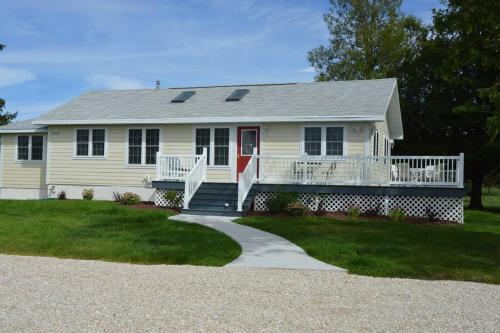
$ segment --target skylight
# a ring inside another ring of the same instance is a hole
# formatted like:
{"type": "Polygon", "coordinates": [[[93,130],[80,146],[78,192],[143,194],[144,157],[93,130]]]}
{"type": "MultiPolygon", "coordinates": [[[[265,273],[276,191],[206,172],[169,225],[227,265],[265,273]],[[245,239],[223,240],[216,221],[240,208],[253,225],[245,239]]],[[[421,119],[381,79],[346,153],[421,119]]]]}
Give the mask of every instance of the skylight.
{"type": "Polygon", "coordinates": [[[230,96],[226,98],[226,101],[240,101],[245,95],[249,93],[249,89],[236,89],[230,96]]]}
{"type": "Polygon", "coordinates": [[[171,99],[171,103],[182,103],[189,99],[191,97],[195,94],[195,91],[184,91],[176,97],[172,100],[171,99]]]}

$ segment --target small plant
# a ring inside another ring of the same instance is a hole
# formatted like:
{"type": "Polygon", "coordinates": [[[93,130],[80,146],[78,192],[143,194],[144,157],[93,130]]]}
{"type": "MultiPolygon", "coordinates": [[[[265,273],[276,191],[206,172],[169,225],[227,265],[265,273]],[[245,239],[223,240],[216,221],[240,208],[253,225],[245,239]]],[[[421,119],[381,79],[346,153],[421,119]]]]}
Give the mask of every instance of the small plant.
{"type": "Polygon", "coordinates": [[[167,202],[168,207],[171,208],[179,210],[182,206],[183,200],[181,196],[177,194],[177,192],[173,190],[169,190],[164,194],[164,198],[167,202]]]}
{"type": "Polygon", "coordinates": [[[391,219],[395,222],[404,222],[406,218],[406,214],[404,210],[402,208],[398,207],[394,207],[394,208],[390,210],[389,215],[391,219]]]}
{"type": "Polygon", "coordinates": [[[359,206],[357,205],[353,205],[348,208],[347,213],[349,217],[349,218],[354,220],[358,218],[361,214],[361,210],[359,206]]]}
{"type": "Polygon", "coordinates": [[[139,205],[141,202],[141,197],[138,195],[134,193],[130,192],[126,192],[121,195],[121,203],[125,205],[139,205]]]}
{"type": "Polygon", "coordinates": [[[434,210],[429,206],[426,210],[426,216],[428,220],[428,221],[433,222],[438,221],[438,212],[434,210]]]}
{"type": "Polygon", "coordinates": [[[57,195],[57,199],[60,200],[65,200],[67,199],[66,192],[64,191],[60,191],[57,195]]]}
{"type": "Polygon", "coordinates": [[[381,204],[379,201],[379,203],[371,207],[365,211],[362,215],[368,217],[376,217],[380,215],[381,215],[382,202],[381,204]]]}
{"type": "Polygon", "coordinates": [[[326,215],[327,211],[325,207],[325,204],[323,199],[321,199],[318,203],[316,211],[313,213],[318,216],[322,216],[326,215]]]}
{"type": "Polygon", "coordinates": [[[286,210],[289,215],[294,216],[303,216],[307,214],[309,210],[308,207],[299,202],[289,203],[286,210]]]}
{"type": "Polygon", "coordinates": [[[94,190],[92,189],[84,189],[82,192],[82,198],[85,200],[93,200],[94,198],[94,190]]]}
{"type": "Polygon", "coordinates": [[[115,191],[114,193],[113,191],[113,200],[117,202],[122,202],[122,194],[118,193],[120,192],[115,191]]]}
{"type": "Polygon", "coordinates": [[[272,196],[267,200],[266,205],[269,211],[274,214],[286,212],[288,205],[297,201],[298,195],[297,193],[289,192],[279,192],[272,196]]]}

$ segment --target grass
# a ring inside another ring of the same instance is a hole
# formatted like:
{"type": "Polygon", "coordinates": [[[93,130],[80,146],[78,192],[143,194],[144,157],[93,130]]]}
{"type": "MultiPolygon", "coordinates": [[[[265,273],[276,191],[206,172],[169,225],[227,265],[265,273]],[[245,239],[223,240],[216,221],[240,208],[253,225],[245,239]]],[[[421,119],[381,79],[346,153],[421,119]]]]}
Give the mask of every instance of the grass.
{"type": "Polygon", "coordinates": [[[252,216],[237,220],[240,223],[277,234],[299,245],[310,255],[322,261],[348,269],[350,273],[372,276],[429,279],[443,279],[473,281],[500,284],[500,189],[495,189],[491,194],[484,196],[485,210],[465,210],[465,225],[424,225],[397,223],[390,221],[362,220],[353,221],[311,216],[301,217],[252,216]]]}
{"type": "Polygon", "coordinates": [[[241,247],[226,235],[202,226],[165,220],[174,213],[164,210],[144,210],[125,207],[112,202],[59,200],[31,201],[0,200],[0,253],[9,254],[41,256],[52,256],[62,258],[89,259],[108,261],[147,264],[181,264],[221,266],[237,258],[241,252],[241,247]]]}

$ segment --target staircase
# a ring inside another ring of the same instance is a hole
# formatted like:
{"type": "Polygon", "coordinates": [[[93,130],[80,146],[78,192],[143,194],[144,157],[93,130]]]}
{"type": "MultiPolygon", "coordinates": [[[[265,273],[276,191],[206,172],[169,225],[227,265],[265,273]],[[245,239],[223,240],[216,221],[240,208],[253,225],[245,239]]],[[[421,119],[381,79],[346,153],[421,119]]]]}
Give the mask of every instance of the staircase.
{"type": "Polygon", "coordinates": [[[243,216],[245,212],[249,210],[255,194],[251,189],[243,205],[243,212],[237,212],[238,192],[238,184],[234,183],[217,183],[203,182],[200,186],[192,198],[189,204],[189,209],[183,209],[181,213],[196,215],[236,216],[243,216]]]}

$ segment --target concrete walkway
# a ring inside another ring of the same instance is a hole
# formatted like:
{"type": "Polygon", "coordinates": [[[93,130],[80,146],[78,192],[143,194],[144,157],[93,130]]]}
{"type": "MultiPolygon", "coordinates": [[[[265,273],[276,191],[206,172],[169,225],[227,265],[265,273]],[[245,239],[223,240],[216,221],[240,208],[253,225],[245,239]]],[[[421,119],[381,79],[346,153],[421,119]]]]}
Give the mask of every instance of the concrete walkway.
{"type": "Polygon", "coordinates": [[[240,244],[242,248],[242,254],[234,261],[226,265],[226,267],[248,267],[271,268],[296,269],[341,271],[346,272],[342,268],[327,264],[313,258],[306,254],[303,249],[283,238],[276,235],[243,225],[237,224],[232,222],[235,218],[231,217],[211,216],[204,216],[181,214],[170,217],[171,220],[200,224],[217,230],[226,234],[240,244]]]}

